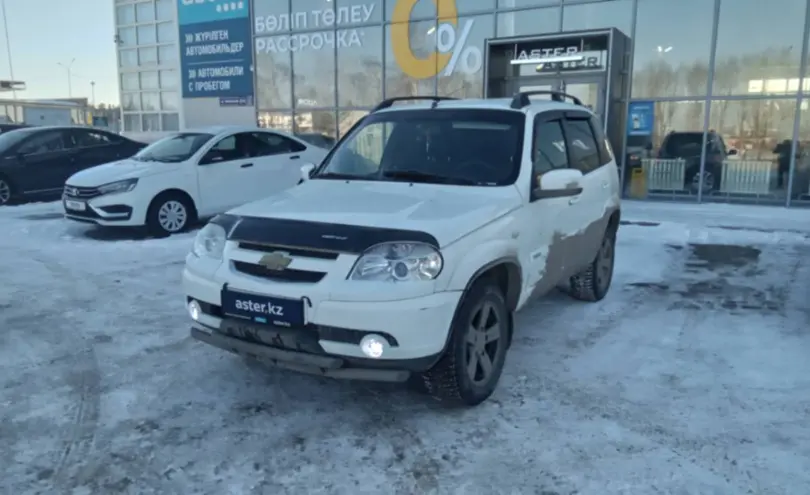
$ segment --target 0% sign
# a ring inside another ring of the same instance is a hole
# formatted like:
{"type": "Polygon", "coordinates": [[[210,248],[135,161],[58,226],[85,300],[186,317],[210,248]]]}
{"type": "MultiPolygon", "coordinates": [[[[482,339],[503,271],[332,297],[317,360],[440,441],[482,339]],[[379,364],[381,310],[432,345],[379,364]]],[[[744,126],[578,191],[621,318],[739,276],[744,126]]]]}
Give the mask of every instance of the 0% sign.
{"type": "Polygon", "coordinates": [[[446,77],[453,74],[457,66],[461,73],[472,74],[477,72],[482,68],[483,62],[483,58],[481,49],[475,46],[466,46],[474,24],[474,20],[466,20],[459,30],[454,24],[448,22],[440,24],[436,32],[436,50],[442,54],[450,54],[450,58],[443,72],[446,77]]]}

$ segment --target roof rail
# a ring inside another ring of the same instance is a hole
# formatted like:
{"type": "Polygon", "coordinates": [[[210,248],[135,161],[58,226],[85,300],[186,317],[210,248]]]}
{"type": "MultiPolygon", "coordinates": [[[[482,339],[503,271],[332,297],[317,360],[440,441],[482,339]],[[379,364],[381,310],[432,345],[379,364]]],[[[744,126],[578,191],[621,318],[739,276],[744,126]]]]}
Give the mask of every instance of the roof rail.
{"type": "Polygon", "coordinates": [[[578,98],[569,94],[560,91],[540,90],[519,92],[514,96],[511,104],[511,108],[516,109],[521,109],[531,104],[530,96],[541,95],[550,95],[552,100],[558,102],[564,102],[566,98],[570,99],[575,105],[584,106],[581,100],[578,98]]]}
{"type": "Polygon", "coordinates": [[[402,96],[400,97],[393,97],[384,100],[371,110],[371,113],[388,108],[392,107],[394,103],[402,101],[420,101],[425,100],[433,102],[432,108],[436,107],[440,101],[455,100],[458,98],[435,96],[402,96]]]}

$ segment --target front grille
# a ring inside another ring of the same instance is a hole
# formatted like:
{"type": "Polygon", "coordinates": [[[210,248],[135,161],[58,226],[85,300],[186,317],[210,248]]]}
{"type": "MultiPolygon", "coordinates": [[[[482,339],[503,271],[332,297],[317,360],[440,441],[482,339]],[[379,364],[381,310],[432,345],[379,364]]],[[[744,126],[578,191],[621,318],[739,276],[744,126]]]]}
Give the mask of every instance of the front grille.
{"type": "Polygon", "coordinates": [[[97,188],[93,187],[80,187],[68,185],[65,185],[64,190],[64,195],[68,197],[74,198],[85,199],[90,199],[101,195],[97,188]]]}
{"type": "Polygon", "coordinates": [[[236,270],[242,273],[271,280],[280,282],[301,283],[308,283],[313,284],[318,282],[324,278],[327,273],[292,269],[278,270],[270,270],[260,265],[238,261],[234,261],[233,265],[236,270]]]}
{"type": "Polygon", "coordinates": [[[290,248],[285,246],[261,244],[245,242],[240,242],[237,246],[241,249],[262,252],[273,252],[280,251],[289,254],[290,256],[331,260],[336,260],[339,256],[339,252],[300,248],[290,248]]]}

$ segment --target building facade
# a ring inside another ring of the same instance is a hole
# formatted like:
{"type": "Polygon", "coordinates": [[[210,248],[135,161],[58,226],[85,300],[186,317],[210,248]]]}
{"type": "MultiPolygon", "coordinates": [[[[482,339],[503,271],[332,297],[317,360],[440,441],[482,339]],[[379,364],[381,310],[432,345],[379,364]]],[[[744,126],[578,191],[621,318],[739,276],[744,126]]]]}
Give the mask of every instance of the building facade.
{"type": "MultiPolygon", "coordinates": [[[[627,136],[617,156],[623,163],[627,196],[673,198],[690,201],[736,201],[810,206],[810,111],[804,91],[810,90],[808,66],[808,0],[772,0],[764,12],[762,0],[175,0],[178,35],[161,38],[157,27],[172,15],[157,12],[168,0],[137,2],[118,29],[131,28],[126,46],[120,46],[125,128],[169,128],[214,123],[252,123],[301,132],[317,132],[338,137],[383,97],[418,95],[481,97],[484,92],[486,39],[615,28],[632,39],[627,65],[627,97],[621,100],[629,114],[627,136]],[[180,76],[163,85],[161,72],[181,69],[180,76]],[[170,51],[173,46],[177,57],[167,66],[159,51],[170,51]],[[147,4],[154,7],[154,20],[149,16],[147,4]],[[712,187],[704,173],[713,172],[712,187]],[[174,90],[180,82],[182,99],[174,90]],[[142,59],[153,65],[143,70],[142,59]]],[[[581,86],[576,95],[586,101],[596,99],[593,87],[581,86]]]]}

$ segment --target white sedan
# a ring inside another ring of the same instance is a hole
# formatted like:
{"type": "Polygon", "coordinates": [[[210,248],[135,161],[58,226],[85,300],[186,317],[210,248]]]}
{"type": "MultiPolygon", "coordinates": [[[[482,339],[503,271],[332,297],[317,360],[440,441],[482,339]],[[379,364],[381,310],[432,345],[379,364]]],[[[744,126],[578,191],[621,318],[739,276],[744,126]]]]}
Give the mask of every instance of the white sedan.
{"type": "Polygon", "coordinates": [[[167,235],[182,231],[199,219],[212,216],[245,203],[257,200],[296,185],[300,179],[302,164],[319,164],[328,151],[281,131],[249,127],[222,126],[185,131],[164,138],[143,149],[133,157],[84,170],[73,175],[66,181],[63,198],[66,219],[106,226],[146,226],[153,235],[167,235]]]}

